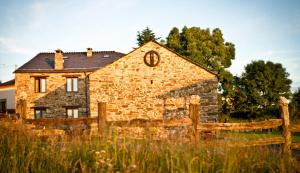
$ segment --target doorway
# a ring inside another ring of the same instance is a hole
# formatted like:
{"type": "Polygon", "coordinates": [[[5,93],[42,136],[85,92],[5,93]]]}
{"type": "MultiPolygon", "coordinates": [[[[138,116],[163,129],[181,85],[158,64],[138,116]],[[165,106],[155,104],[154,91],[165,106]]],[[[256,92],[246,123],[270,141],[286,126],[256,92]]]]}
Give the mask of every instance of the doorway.
{"type": "Polygon", "coordinates": [[[7,109],[6,104],[6,99],[1,99],[0,102],[0,114],[5,114],[7,109]]]}

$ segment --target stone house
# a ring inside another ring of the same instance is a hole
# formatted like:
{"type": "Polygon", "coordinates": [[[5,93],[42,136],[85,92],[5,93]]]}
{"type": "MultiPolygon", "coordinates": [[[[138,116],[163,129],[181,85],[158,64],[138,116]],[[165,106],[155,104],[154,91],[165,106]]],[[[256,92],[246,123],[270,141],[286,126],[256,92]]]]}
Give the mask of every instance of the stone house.
{"type": "Polygon", "coordinates": [[[71,118],[86,117],[98,117],[98,102],[106,102],[107,106],[107,121],[113,121],[139,119],[163,119],[176,118],[188,116],[189,101],[192,95],[199,95],[201,100],[200,110],[202,115],[218,115],[217,94],[217,88],[218,82],[215,74],[168,49],[156,42],[151,41],[140,47],[125,55],[121,53],[112,51],[94,51],[89,47],[86,52],[64,52],[58,49],[55,53],[40,53],[28,62],[15,71],[16,88],[17,112],[22,114],[23,118],[42,118],[65,117],[71,118]]]}
{"type": "Polygon", "coordinates": [[[0,84],[0,114],[14,113],[15,111],[15,79],[8,81],[0,84]]]}

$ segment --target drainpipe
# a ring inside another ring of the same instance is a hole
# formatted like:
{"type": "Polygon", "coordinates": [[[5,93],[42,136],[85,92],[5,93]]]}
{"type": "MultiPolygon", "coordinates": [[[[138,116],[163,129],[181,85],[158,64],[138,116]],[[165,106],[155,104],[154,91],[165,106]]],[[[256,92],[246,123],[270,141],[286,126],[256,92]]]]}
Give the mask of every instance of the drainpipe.
{"type": "Polygon", "coordinates": [[[88,94],[89,80],[89,73],[88,75],[85,71],[84,73],[85,77],[85,94],[86,108],[86,113],[88,118],[90,115],[90,113],[88,105],[89,105],[88,102],[89,99],[87,98],[89,97],[88,94]]]}

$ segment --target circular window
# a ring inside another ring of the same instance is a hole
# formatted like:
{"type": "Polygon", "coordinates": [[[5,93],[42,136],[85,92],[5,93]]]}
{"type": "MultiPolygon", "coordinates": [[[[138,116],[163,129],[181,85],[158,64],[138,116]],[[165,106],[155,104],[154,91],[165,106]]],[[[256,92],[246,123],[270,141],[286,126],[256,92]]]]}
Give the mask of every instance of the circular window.
{"type": "Polygon", "coordinates": [[[154,67],[158,65],[160,61],[160,54],[159,56],[158,52],[152,50],[148,52],[147,52],[144,57],[144,63],[149,66],[152,67],[154,67]]]}

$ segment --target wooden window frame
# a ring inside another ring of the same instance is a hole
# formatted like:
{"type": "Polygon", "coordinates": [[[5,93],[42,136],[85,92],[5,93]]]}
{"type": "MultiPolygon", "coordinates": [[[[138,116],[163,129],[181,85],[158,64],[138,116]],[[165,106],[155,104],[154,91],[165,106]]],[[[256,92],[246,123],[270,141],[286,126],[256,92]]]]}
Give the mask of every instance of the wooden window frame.
{"type": "Polygon", "coordinates": [[[35,93],[46,93],[47,91],[47,78],[45,77],[35,77],[34,80],[35,89],[35,93]],[[44,91],[42,91],[43,82],[42,84],[43,79],[45,82],[44,91]]]}

